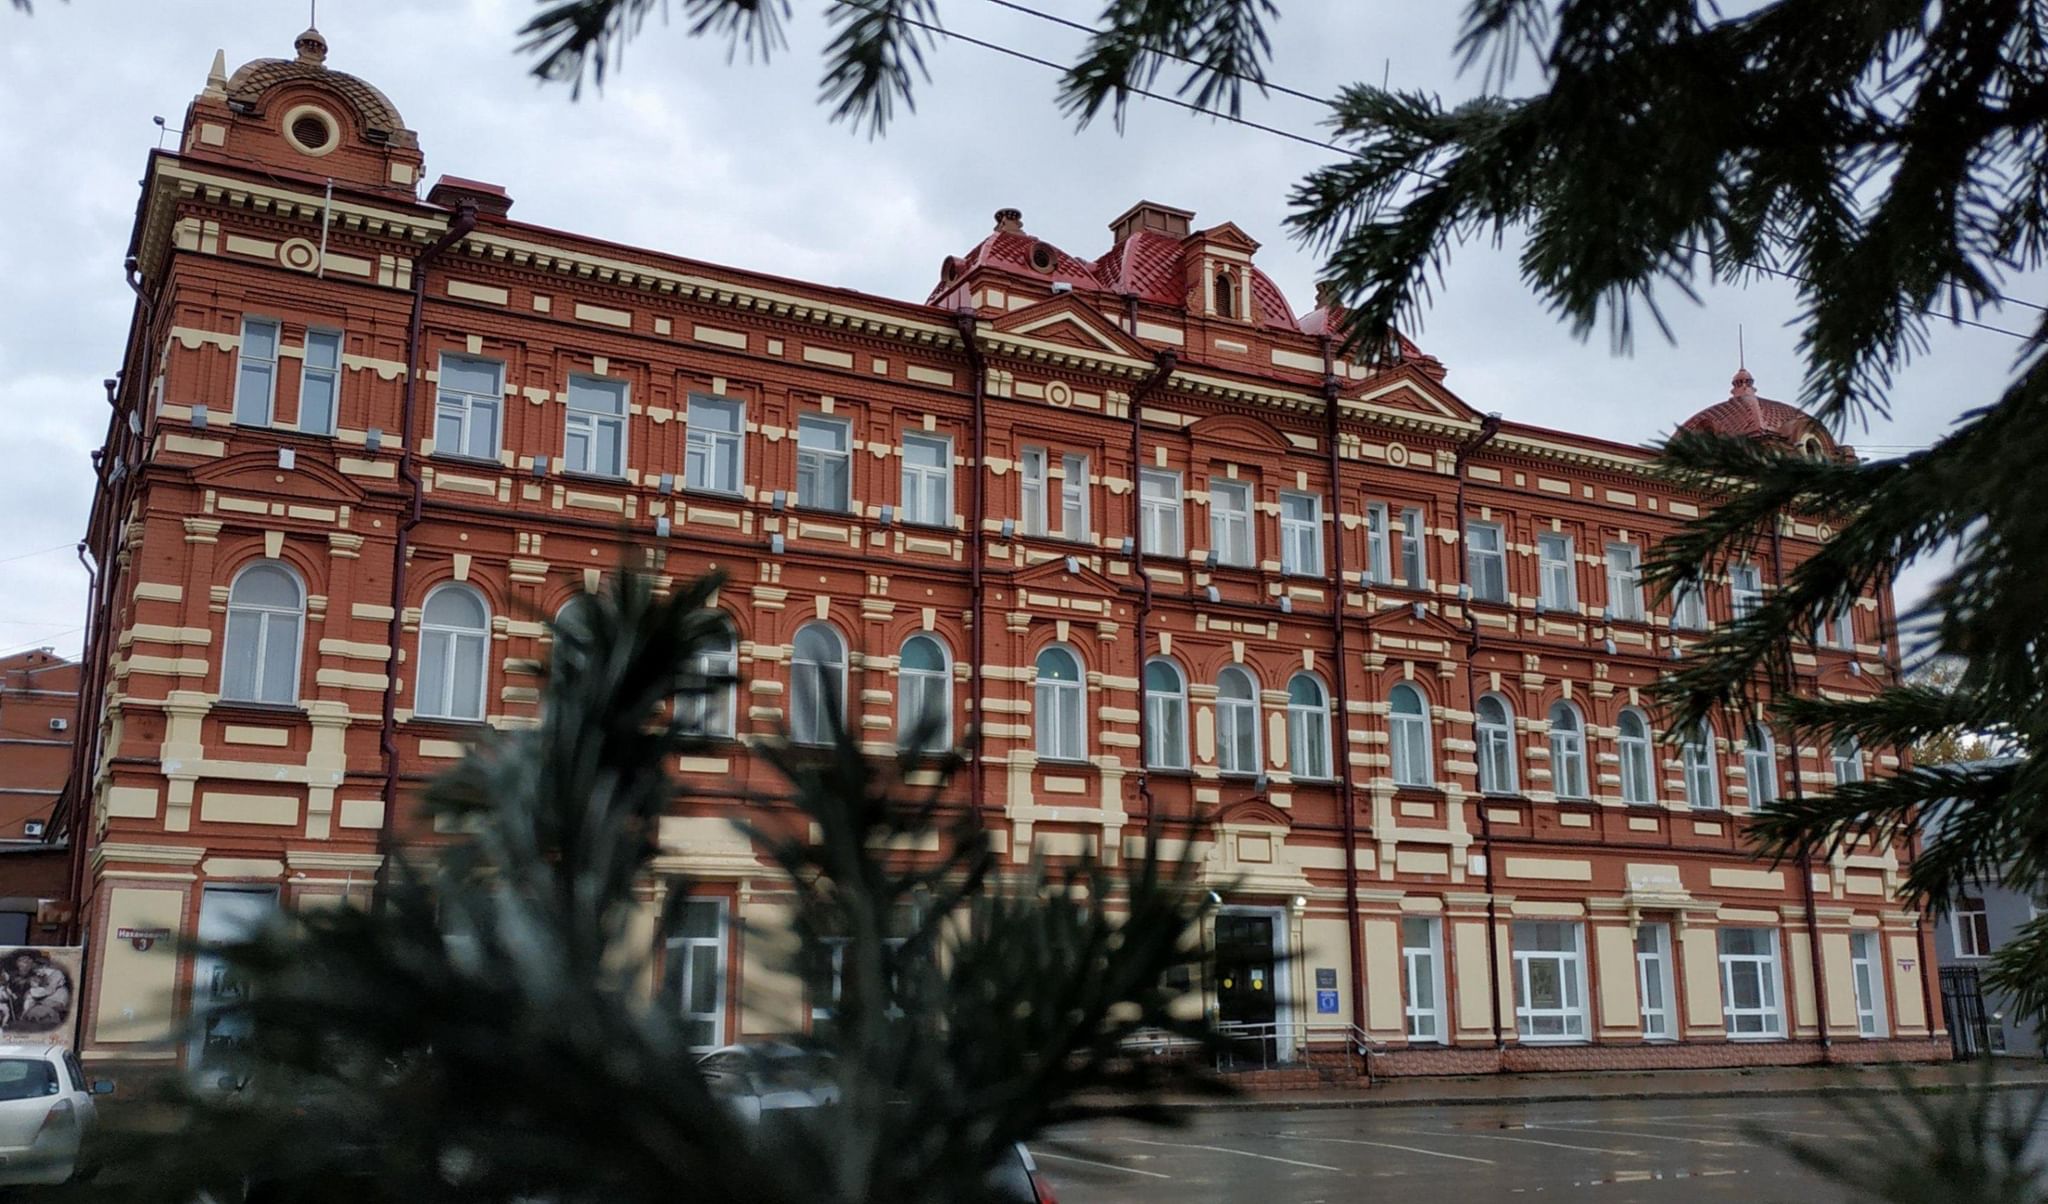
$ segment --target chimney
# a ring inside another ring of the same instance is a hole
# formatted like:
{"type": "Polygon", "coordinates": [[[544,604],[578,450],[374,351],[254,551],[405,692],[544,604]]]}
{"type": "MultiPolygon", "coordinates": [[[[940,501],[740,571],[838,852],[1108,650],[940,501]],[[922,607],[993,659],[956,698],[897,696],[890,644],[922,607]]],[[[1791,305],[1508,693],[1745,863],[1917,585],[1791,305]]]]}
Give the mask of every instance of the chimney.
{"type": "Polygon", "coordinates": [[[458,208],[463,201],[472,201],[480,214],[496,217],[505,217],[514,202],[502,186],[443,174],[435,183],[427,195],[427,203],[452,210],[458,208]]]}
{"type": "Polygon", "coordinates": [[[1023,234],[1022,215],[1020,209],[1012,207],[997,209],[994,215],[994,232],[1023,234]]]}
{"type": "Polygon", "coordinates": [[[1116,243],[1121,243],[1138,230],[1149,230],[1177,239],[1186,238],[1190,232],[1194,212],[1179,209],[1148,201],[1141,201],[1113,220],[1110,225],[1116,243]]]}

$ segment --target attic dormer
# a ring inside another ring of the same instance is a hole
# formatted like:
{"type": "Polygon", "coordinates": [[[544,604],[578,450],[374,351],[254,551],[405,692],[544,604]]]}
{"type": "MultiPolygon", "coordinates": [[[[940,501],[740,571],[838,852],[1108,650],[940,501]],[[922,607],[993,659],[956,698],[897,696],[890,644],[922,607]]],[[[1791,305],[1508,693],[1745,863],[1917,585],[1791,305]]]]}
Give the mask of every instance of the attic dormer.
{"type": "Polygon", "coordinates": [[[1205,316],[1226,321],[1256,323],[1260,317],[1252,258],[1260,245],[1232,223],[1227,223],[1188,235],[1183,242],[1183,260],[1189,308],[1205,316]]]}

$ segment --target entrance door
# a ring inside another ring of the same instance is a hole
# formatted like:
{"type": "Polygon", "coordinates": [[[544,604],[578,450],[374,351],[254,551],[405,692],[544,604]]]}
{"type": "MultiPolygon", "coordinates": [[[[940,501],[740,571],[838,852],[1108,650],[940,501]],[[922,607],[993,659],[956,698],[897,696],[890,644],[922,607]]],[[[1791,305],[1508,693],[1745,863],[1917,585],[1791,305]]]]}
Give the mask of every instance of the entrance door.
{"type": "Polygon", "coordinates": [[[1271,913],[1225,911],[1215,916],[1216,982],[1220,1026],[1225,1034],[1232,1037],[1236,1058],[1269,1065],[1284,1046],[1277,1039],[1276,920],[1271,913]]]}
{"type": "Polygon", "coordinates": [[[189,1056],[195,1065],[213,1061],[243,1045],[248,1036],[246,1018],[235,1014],[209,1015],[209,1010],[236,1002],[244,996],[247,986],[223,959],[208,951],[208,946],[237,940],[248,936],[278,909],[278,892],[276,887],[208,887],[203,889],[196,937],[201,947],[193,961],[192,1013],[202,1019],[189,1056]]]}
{"type": "Polygon", "coordinates": [[[1944,1019],[1950,1033],[1954,1060],[1969,1061],[1984,1055],[1989,1047],[1986,1013],[1978,971],[1974,966],[1942,967],[1939,972],[1944,1019]]]}
{"type": "Polygon", "coordinates": [[[725,1044],[725,983],[728,964],[724,899],[693,899],[684,904],[665,945],[665,995],[680,1008],[684,1032],[693,1049],[705,1050],[725,1044]]]}

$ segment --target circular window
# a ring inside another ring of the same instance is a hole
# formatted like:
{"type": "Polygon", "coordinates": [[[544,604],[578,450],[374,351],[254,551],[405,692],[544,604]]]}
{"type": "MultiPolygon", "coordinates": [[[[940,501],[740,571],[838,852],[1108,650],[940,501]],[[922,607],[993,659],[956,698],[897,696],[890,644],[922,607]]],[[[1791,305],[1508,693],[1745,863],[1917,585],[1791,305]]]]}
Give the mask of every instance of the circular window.
{"type": "Polygon", "coordinates": [[[1051,248],[1042,243],[1036,243],[1030,253],[1030,264],[1034,269],[1043,273],[1050,273],[1056,265],[1056,258],[1051,248]]]}
{"type": "Polygon", "coordinates": [[[324,155],[333,150],[338,143],[340,133],[338,124],[333,116],[321,108],[307,105],[293,108],[284,115],[283,130],[286,140],[303,153],[316,156],[324,155]]]}

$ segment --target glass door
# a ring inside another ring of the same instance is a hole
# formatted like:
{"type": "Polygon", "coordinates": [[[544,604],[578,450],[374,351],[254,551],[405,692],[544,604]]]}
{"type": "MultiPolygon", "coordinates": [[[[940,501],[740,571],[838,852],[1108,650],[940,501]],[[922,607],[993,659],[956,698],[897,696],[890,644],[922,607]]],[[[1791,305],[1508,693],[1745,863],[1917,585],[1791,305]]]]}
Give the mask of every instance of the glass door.
{"type": "Polygon", "coordinates": [[[725,987],[728,963],[725,899],[692,899],[681,906],[665,945],[664,995],[679,1007],[686,1037],[693,1049],[706,1050],[725,1044],[725,987]]]}
{"type": "Polygon", "coordinates": [[[1670,927],[1666,924],[1643,923],[1637,929],[1636,950],[1643,1035],[1648,1040],[1670,1040],[1676,1037],[1674,1017],[1670,927]]]}
{"type": "Polygon", "coordinates": [[[248,1038],[247,1017],[231,1012],[220,1012],[246,997],[246,984],[226,961],[211,951],[212,946],[246,938],[278,909],[278,889],[270,886],[203,887],[196,938],[200,947],[193,960],[192,1013],[199,1023],[190,1054],[194,1065],[211,1062],[241,1047],[248,1038]]]}
{"type": "Polygon", "coordinates": [[[1887,1036],[1882,975],[1883,960],[1879,955],[1879,934],[1874,932],[1856,932],[1851,934],[1851,969],[1859,1035],[1870,1038],[1887,1036]]]}

